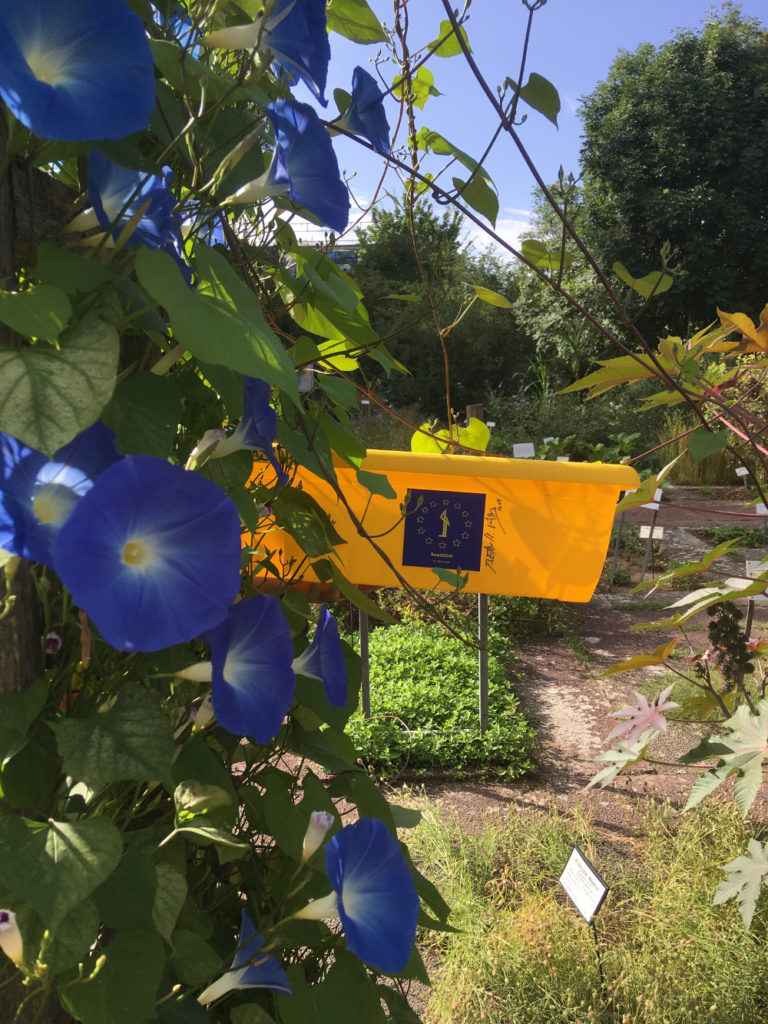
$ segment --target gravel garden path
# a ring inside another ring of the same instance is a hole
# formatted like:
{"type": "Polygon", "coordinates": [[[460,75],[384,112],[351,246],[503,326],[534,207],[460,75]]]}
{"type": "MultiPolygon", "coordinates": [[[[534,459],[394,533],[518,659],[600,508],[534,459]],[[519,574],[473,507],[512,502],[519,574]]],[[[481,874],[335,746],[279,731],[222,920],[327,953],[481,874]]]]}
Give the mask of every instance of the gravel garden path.
{"type": "MultiPolygon", "coordinates": [[[[544,808],[554,805],[564,810],[577,804],[589,810],[596,826],[609,832],[618,840],[635,834],[637,804],[649,797],[683,807],[697,770],[680,766],[659,768],[640,763],[607,787],[584,788],[599,769],[591,759],[610,745],[605,740],[617,722],[609,713],[634,703],[632,693],[647,681],[649,673],[664,675],[663,668],[648,668],[601,679],[596,677],[612,664],[649,651],[674,636],[666,632],[632,632],[633,625],[666,617],[664,609],[683,593],[661,589],[646,597],[603,583],[587,605],[574,605],[579,642],[547,637],[530,638],[522,643],[516,660],[522,674],[521,703],[539,720],[539,773],[534,778],[510,785],[477,782],[431,781],[425,787],[430,797],[440,800],[445,810],[456,812],[467,828],[480,828],[485,816],[511,813],[523,808],[544,808]]],[[[731,524],[749,513],[742,488],[718,488],[706,495],[693,488],[667,488],[656,523],[665,528],[659,555],[667,565],[698,557],[714,545],[696,536],[696,529],[731,524]]],[[[694,727],[675,726],[654,742],[654,757],[671,763],[697,741],[694,727]]],[[[743,573],[745,558],[759,559],[768,554],[768,545],[758,521],[754,548],[739,549],[723,568],[726,575],[743,573]]],[[[768,822],[768,785],[762,787],[752,813],[768,822]]],[[[753,634],[768,630],[768,604],[757,604],[753,634]]],[[[627,513],[626,523],[651,523],[652,512],[642,509],[627,513]]],[[[706,634],[691,634],[694,643],[706,634]]],[[[652,560],[647,578],[655,574],[652,560]]],[[[636,567],[632,584],[640,578],[636,567]]]]}

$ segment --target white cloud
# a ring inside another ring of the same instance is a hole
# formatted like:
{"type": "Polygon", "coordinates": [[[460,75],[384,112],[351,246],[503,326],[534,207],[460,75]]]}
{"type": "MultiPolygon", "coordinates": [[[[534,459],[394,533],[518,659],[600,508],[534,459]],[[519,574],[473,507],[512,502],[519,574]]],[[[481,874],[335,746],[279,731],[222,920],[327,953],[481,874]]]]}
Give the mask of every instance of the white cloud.
{"type": "MultiPolygon", "coordinates": [[[[495,233],[512,246],[519,249],[521,237],[530,227],[531,212],[525,209],[510,207],[502,208],[496,223],[495,233]]],[[[330,232],[328,228],[320,227],[298,216],[291,218],[291,224],[300,242],[307,245],[321,245],[328,240],[330,232]]],[[[475,250],[480,251],[490,248],[494,254],[511,259],[511,255],[494,241],[481,229],[470,222],[466,222],[467,226],[462,237],[467,242],[472,242],[475,250]]],[[[350,215],[350,227],[341,240],[345,242],[355,242],[356,232],[352,225],[368,227],[371,221],[370,214],[365,214],[359,224],[355,223],[362,212],[354,203],[350,215]]]]}
{"type": "MultiPolygon", "coordinates": [[[[519,249],[521,236],[529,230],[531,213],[527,210],[515,208],[504,208],[496,221],[495,233],[507,243],[515,248],[519,249]]],[[[490,247],[493,252],[503,257],[512,258],[510,254],[493,240],[481,229],[472,225],[466,233],[466,241],[471,241],[476,249],[482,250],[490,247]]]]}

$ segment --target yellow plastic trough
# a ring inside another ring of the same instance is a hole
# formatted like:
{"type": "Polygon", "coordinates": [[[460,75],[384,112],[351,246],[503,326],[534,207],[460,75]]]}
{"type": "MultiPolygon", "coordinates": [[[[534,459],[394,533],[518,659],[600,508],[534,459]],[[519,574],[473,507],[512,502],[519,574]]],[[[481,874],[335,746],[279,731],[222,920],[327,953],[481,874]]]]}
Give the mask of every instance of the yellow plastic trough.
{"type": "MultiPolygon", "coordinates": [[[[636,471],[626,466],[371,450],[362,463],[362,472],[384,475],[397,495],[389,499],[374,494],[358,480],[357,471],[345,463],[335,463],[339,486],[353,512],[407,582],[418,589],[447,588],[451,585],[439,582],[434,569],[460,570],[469,575],[465,592],[529,596],[584,602],[590,600],[601,574],[619,493],[640,485],[636,471]]],[[[358,586],[396,587],[403,585],[365,537],[361,536],[331,486],[308,470],[300,469],[296,480],[329,515],[345,543],[335,549],[344,575],[358,586]]],[[[274,565],[297,565],[305,556],[287,532],[275,528],[251,539],[258,551],[271,553],[274,565]]],[[[318,581],[309,565],[300,578],[306,582],[318,581]]]]}

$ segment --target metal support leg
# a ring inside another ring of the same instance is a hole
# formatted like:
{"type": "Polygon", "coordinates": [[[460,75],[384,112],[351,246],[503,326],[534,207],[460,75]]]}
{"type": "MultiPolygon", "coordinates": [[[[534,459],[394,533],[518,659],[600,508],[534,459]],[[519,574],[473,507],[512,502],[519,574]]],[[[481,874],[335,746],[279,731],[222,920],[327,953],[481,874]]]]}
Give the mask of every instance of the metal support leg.
{"type": "Polygon", "coordinates": [[[479,697],[478,701],[480,732],[484,733],[488,728],[488,594],[478,594],[478,629],[479,651],[478,659],[479,681],[479,697]]]}
{"type": "Polygon", "coordinates": [[[608,585],[609,590],[612,586],[614,581],[618,558],[622,537],[626,512],[621,512],[619,516],[617,527],[617,534],[613,554],[608,585]]]}
{"type": "Polygon", "coordinates": [[[359,611],[359,624],[361,667],[361,701],[364,718],[370,718],[371,711],[370,704],[370,672],[369,649],[369,627],[368,614],[363,611],[359,611]]]}
{"type": "Polygon", "coordinates": [[[650,555],[652,548],[654,537],[654,531],[658,514],[658,510],[654,510],[649,535],[646,546],[640,579],[641,583],[644,580],[650,555]]]}
{"type": "Polygon", "coordinates": [[[749,641],[755,609],[755,601],[753,597],[748,598],[748,604],[747,615],[743,634],[746,641],[749,641]]]}

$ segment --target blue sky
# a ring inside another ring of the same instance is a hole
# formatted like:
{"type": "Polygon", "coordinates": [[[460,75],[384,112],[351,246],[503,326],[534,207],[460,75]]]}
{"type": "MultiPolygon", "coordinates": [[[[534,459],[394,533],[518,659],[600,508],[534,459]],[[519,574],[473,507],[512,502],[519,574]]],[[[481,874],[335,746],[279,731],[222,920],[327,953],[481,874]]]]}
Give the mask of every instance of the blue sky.
{"type": "MultiPolygon", "coordinates": [[[[519,133],[546,181],[555,179],[560,165],[577,175],[581,127],[576,113],[580,97],[590,92],[606,75],[619,49],[633,50],[645,40],[660,46],[683,28],[698,29],[712,5],[706,0],[643,0],[642,4],[621,0],[550,0],[535,14],[526,75],[534,70],[551,81],[559,90],[561,105],[558,129],[533,110],[519,133]]],[[[431,62],[437,85],[443,95],[429,99],[417,122],[441,133],[455,145],[476,157],[481,154],[494,128],[493,113],[468,70],[461,56],[431,62]]],[[[475,58],[493,89],[508,76],[517,78],[527,11],[521,0],[473,0],[467,30],[475,58]]],[[[516,238],[528,215],[532,186],[531,177],[510,141],[502,138],[485,164],[498,188],[501,203],[498,232],[511,239],[516,238]]],[[[381,170],[381,160],[364,152],[351,141],[337,137],[335,146],[342,169],[353,176],[353,189],[366,199],[373,195],[381,170]]],[[[335,86],[350,89],[352,70],[356,63],[369,68],[378,46],[357,46],[332,33],[329,96],[335,86]]],[[[436,38],[445,11],[440,0],[410,0],[411,47],[412,51],[436,38]]],[[[743,0],[742,12],[768,23],[768,0],[743,0]]],[[[368,0],[382,22],[391,27],[393,21],[391,0],[368,0]]],[[[398,195],[402,191],[396,178],[389,174],[385,185],[398,195]]],[[[397,113],[394,101],[387,100],[391,125],[397,113]]],[[[384,65],[384,79],[391,81],[393,69],[384,65]]],[[[327,111],[336,111],[332,98],[327,111]]]]}

